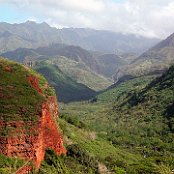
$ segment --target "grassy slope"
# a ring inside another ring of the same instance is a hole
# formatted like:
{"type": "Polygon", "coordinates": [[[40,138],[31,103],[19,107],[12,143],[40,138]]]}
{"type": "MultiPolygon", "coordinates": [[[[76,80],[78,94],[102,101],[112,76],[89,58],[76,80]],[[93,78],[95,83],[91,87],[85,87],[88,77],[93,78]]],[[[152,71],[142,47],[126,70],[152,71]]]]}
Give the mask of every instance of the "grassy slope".
{"type": "Polygon", "coordinates": [[[164,70],[167,70],[170,65],[171,65],[172,61],[168,62],[163,62],[160,60],[156,59],[142,60],[140,59],[136,62],[131,64],[126,67],[124,67],[123,72],[124,75],[131,75],[135,77],[141,76],[149,74],[157,74],[164,72],[164,70]]]}
{"type": "Polygon", "coordinates": [[[173,43],[174,39],[174,33],[167,38],[156,45],[147,51],[145,52],[133,61],[129,66],[124,68],[123,71],[124,75],[128,74],[134,76],[144,75],[146,74],[153,73],[157,72],[158,74],[160,69],[162,72],[170,67],[174,62],[174,47],[173,43]]]}
{"type": "Polygon", "coordinates": [[[174,126],[173,116],[174,90],[174,81],[173,83],[174,69],[172,66],[171,69],[164,75],[151,83],[152,77],[143,78],[141,82],[137,79],[126,82],[111,90],[99,95],[97,98],[98,102],[90,103],[72,103],[68,105],[61,105],[61,111],[63,114],[63,118],[79,127],[79,122],[73,121],[77,119],[86,124],[89,129],[97,132],[100,142],[96,143],[94,140],[90,145],[84,146],[85,149],[92,150],[96,157],[100,158],[105,151],[108,154],[113,153],[111,149],[110,145],[118,150],[123,149],[126,155],[126,151],[138,158],[138,163],[132,161],[133,165],[128,162],[127,155],[120,160],[123,166],[119,166],[116,161],[121,158],[110,155],[111,159],[108,163],[108,158],[104,159],[105,164],[112,168],[115,166],[120,167],[128,173],[170,173],[174,166],[174,140],[173,128],[174,126]],[[105,147],[109,147],[106,151],[101,146],[105,142],[105,147]],[[96,147],[98,153],[94,152],[96,147]],[[148,82],[151,84],[147,86],[148,82]]]}
{"type": "Polygon", "coordinates": [[[35,119],[35,116],[38,115],[39,109],[42,102],[43,98],[30,84],[27,79],[28,76],[33,75],[38,75],[33,71],[31,71],[16,63],[0,58],[0,74],[1,78],[0,83],[0,92],[1,96],[0,105],[0,119],[8,121],[9,120],[31,120],[35,119]],[[10,69],[10,71],[6,70],[4,69],[10,69]],[[22,112],[23,109],[26,112],[22,112]]]}
{"type": "MultiPolygon", "coordinates": [[[[97,168],[96,166],[98,162],[105,164],[109,170],[116,174],[123,174],[127,173],[132,174],[170,174],[174,166],[174,152],[173,117],[173,108],[174,100],[173,96],[174,88],[174,67],[172,67],[166,74],[147,85],[151,81],[152,77],[148,77],[139,83],[139,79],[135,79],[124,83],[111,90],[99,95],[97,98],[98,102],[90,103],[84,102],[72,103],[67,105],[61,104],[60,124],[63,130],[65,142],[68,150],[68,156],[60,158],[51,152],[47,153],[45,160],[42,165],[40,172],[44,174],[49,173],[71,174],[75,173],[79,174],[88,173],[97,173],[97,168]],[[116,96],[111,98],[107,96],[116,96]]],[[[2,165],[8,167],[1,169],[4,172],[6,170],[14,170],[16,164],[3,162],[2,165]]],[[[20,162],[18,164],[20,167],[20,162]]]]}
{"type": "Polygon", "coordinates": [[[96,91],[101,90],[106,88],[112,84],[109,80],[102,76],[94,72],[86,66],[83,62],[79,62],[69,59],[65,57],[57,57],[59,58],[50,59],[50,62],[57,65],[64,73],[79,83],[85,84],[87,86],[92,89],[96,91]]]}
{"type": "Polygon", "coordinates": [[[144,88],[149,82],[155,78],[155,76],[145,76],[147,77],[142,77],[136,78],[132,80],[127,81],[122,83],[117,87],[115,87],[111,89],[109,89],[104,92],[100,94],[96,97],[98,102],[114,102],[121,96],[126,95],[132,91],[138,91],[144,88]]]}
{"type": "MultiPolygon", "coordinates": [[[[52,95],[56,95],[53,89],[49,87],[47,89],[44,87],[47,82],[45,78],[34,71],[19,64],[0,57],[0,78],[1,76],[0,83],[0,120],[5,122],[14,121],[22,121],[27,122],[34,121],[38,120],[40,116],[41,105],[45,97],[52,95]],[[45,95],[44,97],[35,90],[31,85],[27,78],[30,76],[38,77],[39,82],[39,86],[42,90],[45,95]]],[[[16,158],[11,158],[0,154],[0,174],[8,174],[15,173],[20,167],[24,165],[25,162],[23,160],[16,158]]],[[[12,135],[16,133],[12,127],[10,128],[6,127],[0,127],[0,136],[5,138],[7,136],[12,135]]],[[[22,129],[26,129],[29,134],[33,134],[33,130],[31,131],[27,124],[20,128],[22,129]]]]}
{"type": "Polygon", "coordinates": [[[24,161],[20,159],[16,158],[11,158],[6,156],[2,154],[0,154],[0,173],[3,174],[10,174],[15,172],[16,170],[24,165],[24,161]]]}
{"type": "Polygon", "coordinates": [[[95,93],[96,92],[82,84],[78,83],[67,76],[56,66],[45,62],[41,62],[37,64],[35,68],[39,73],[43,74],[51,85],[55,88],[58,98],[59,101],[63,102],[67,103],[65,102],[75,101],[86,100],[94,96],[95,93]]]}
{"type": "Polygon", "coordinates": [[[34,65],[36,61],[39,61],[48,60],[54,64],[57,64],[60,69],[67,75],[79,83],[81,83],[97,91],[105,88],[111,85],[111,83],[108,79],[97,73],[96,72],[99,67],[95,59],[91,53],[79,47],[62,45],[63,44],[58,44],[48,47],[41,47],[35,50],[33,49],[21,48],[15,49],[17,50],[7,52],[1,55],[4,57],[17,61],[21,63],[24,63],[32,60],[34,65]],[[58,56],[61,55],[63,56],[58,56]]]}
{"type": "Polygon", "coordinates": [[[74,125],[69,123],[64,119],[60,118],[59,121],[61,126],[63,130],[64,138],[64,142],[68,151],[67,156],[60,157],[56,157],[54,154],[48,158],[46,154],[45,160],[42,164],[40,171],[44,174],[49,173],[51,174],[55,172],[62,174],[82,174],[89,173],[91,174],[98,173],[98,164],[104,163],[108,168],[108,171],[112,171],[113,173],[117,173],[120,171],[125,174],[125,169],[129,171],[135,168],[136,172],[136,165],[145,164],[150,166],[152,164],[137,153],[132,153],[127,149],[120,147],[114,147],[110,142],[99,137],[96,133],[89,130],[83,127],[80,128],[74,125]]]}

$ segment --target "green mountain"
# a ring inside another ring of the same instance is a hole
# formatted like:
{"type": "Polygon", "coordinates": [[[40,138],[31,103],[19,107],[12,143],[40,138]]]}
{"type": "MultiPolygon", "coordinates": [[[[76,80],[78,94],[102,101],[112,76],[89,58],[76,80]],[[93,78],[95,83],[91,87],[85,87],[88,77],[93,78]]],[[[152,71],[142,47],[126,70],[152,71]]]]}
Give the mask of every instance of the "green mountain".
{"type": "Polygon", "coordinates": [[[164,40],[144,53],[134,60],[133,60],[131,64],[123,68],[121,74],[120,74],[117,72],[115,76],[115,79],[118,79],[119,75],[121,77],[127,75],[137,76],[151,74],[157,74],[161,73],[162,74],[173,62],[174,64],[174,34],[172,34],[164,40]]]}
{"type": "Polygon", "coordinates": [[[51,27],[46,23],[41,23],[39,24],[31,21],[27,21],[27,22],[19,24],[11,24],[3,22],[0,23],[0,53],[2,53],[20,48],[35,48],[49,45],[53,43],[60,43],[79,46],[85,49],[90,50],[113,53],[117,51],[122,52],[136,52],[141,53],[156,44],[159,40],[154,38],[150,39],[145,37],[128,34],[126,35],[124,34],[107,31],[98,30],[82,28],[68,28],[58,29],[51,27]]]}
{"type": "MultiPolygon", "coordinates": [[[[71,174],[75,173],[79,174],[88,173],[95,174],[93,173],[134,174],[167,174],[171,173],[174,167],[174,114],[173,110],[174,102],[174,66],[171,66],[169,70],[159,77],[151,76],[138,77],[120,84],[94,97],[89,102],[75,102],[67,104],[59,104],[60,117],[59,122],[63,132],[67,152],[67,156],[58,156],[52,149],[47,149],[44,161],[42,162],[39,173],[50,173],[71,174]]],[[[53,86],[57,76],[62,81],[55,84],[60,84],[67,81],[67,77],[61,74],[61,70],[57,71],[57,66],[51,65],[45,62],[41,62],[35,65],[39,71],[43,72],[46,77],[50,72],[51,82],[53,86]],[[54,76],[58,71],[59,75],[54,76]]],[[[0,172],[3,173],[11,171],[14,172],[19,167],[25,164],[22,161],[2,155],[0,157],[0,172]]],[[[12,79],[19,77],[14,74],[7,77],[12,79]]],[[[14,100],[14,106],[20,104],[19,100],[14,100]]],[[[3,101],[7,103],[3,106],[8,106],[9,99],[3,101]]],[[[24,97],[23,92],[19,91],[19,96],[24,97]]],[[[9,68],[5,68],[6,72],[11,71],[9,68]]],[[[13,92],[12,90],[5,90],[8,92],[13,92]]],[[[6,82],[10,83],[9,78],[6,82]]],[[[38,173],[37,170],[32,173],[38,173]]],[[[68,79],[69,83],[72,80],[68,79]]]]}
{"type": "Polygon", "coordinates": [[[72,60],[66,57],[61,56],[57,56],[57,57],[52,58],[47,61],[48,62],[52,64],[57,65],[61,70],[64,73],[71,78],[79,83],[81,83],[96,91],[102,90],[106,88],[112,84],[111,80],[108,79],[102,75],[99,74],[92,70],[81,61],[77,62],[79,61],[72,60]]]}
{"type": "MultiPolygon", "coordinates": [[[[104,92],[92,99],[90,103],[72,103],[68,105],[62,105],[61,108],[62,118],[67,122],[79,128],[90,130],[93,134],[94,139],[90,141],[84,140],[77,143],[81,145],[90,152],[105,165],[110,172],[116,173],[123,172],[121,173],[138,174],[146,173],[149,174],[159,174],[170,173],[174,167],[174,136],[173,132],[174,128],[174,114],[173,110],[174,98],[174,65],[160,77],[155,78],[155,76],[147,76],[136,78],[120,84],[114,88],[104,92]],[[103,149],[103,144],[105,144],[105,149],[103,149]]],[[[70,131],[68,134],[68,142],[76,140],[80,137],[75,131],[70,131]]],[[[68,128],[64,127],[64,137],[68,128]]]]}
{"type": "Polygon", "coordinates": [[[69,46],[62,44],[53,44],[46,47],[40,47],[36,49],[19,48],[13,51],[11,51],[1,54],[5,57],[23,63],[26,61],[33,61],[46,60],[52,58],[53,58],[56,56],[63,56],[68,58],[77,62],[82,62],[91,69],[96,71],[98,70],[98,66],[97,62],[93,56],[90,52],[80,47],[74,46],[69,46]]]}
{"type": "MultiPolygon", "coordinates": [[[[96,59],[94,55],[88,51],[76,46],[69,46],[61,44],[54,44],[47,47],[41,47],[37,49],[32,49],[20,48],[13,51],[9,51],[1,55],[3,56],[16,61],[26,64],[29,62],[32,62],[32,66],[34,66],[36,62],[42,61],[45,60],[49,60],[50,63],[55,64],[61,69],[63,73],[70,77],[79,83],[81,83],[96,91],[105,89],[106,88],[112,84],[111,79],[106,79],[108,78],[103,76],[106,74],[102,71],[103,67],[96,59]]],[[[121,65],[119,64],[115,66],[119,67],[121,65]]]]}
{"type": "Polygon", "coordinates": [[[58,101],[63,102],[70,102],[74,101],[87,100],[94,96],[97,93],[84,85],[76,82],[66,75],[55,65],[44,62],[39,62],[41,63],[37,63],[35,67],[35,70],[45,76],[45,77],[48,81],[55,89],[58,97],[58,101]]]}

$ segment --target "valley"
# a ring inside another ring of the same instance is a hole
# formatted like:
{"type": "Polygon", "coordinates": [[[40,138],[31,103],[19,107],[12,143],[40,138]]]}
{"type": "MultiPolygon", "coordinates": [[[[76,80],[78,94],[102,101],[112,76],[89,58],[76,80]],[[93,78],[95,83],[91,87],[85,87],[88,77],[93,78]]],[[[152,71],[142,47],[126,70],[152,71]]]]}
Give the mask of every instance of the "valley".
{"type": "MultiPolygon", "coordinates": [[[[172,66],[165,75],[154,80],[154,76],[150,76],[145,79],[139,79],[131,80],[120,85],[97,96],[96,99],[88,102],[64,104],[60,105],[61,117],[69,123],[83,130],[83,132],[89,131],[96,135],[91,138],[92,139],[84,142],[77,142],[81,144],[93,154],[109,168],[111,172],[117,171],[122,171],[122,173],[165,173],[165,171],[171,171],[174,157],[173,154],[173,135],[172,131],[173,127],[173,117],[169,119],[165,116],[166,108],[170,108],[167,112],[172,112],[173,92],[173,83],[174,75],[173,68],[172,66]],[[165,89],[161,88],[161,85],[166,85],[165,89]],[[106,149],[102,149],[103,142],[106,149]]],[[[68,136],[73,142],[76,137],[80,136],[76,134],[70,133],[68,136]]]]}
{"type": "Polygon", "coordinates": [[[171,174],[174,169],[174,66],[174,41],[173,34],[161,41],[158,39],[119,33],[115,33],[111,31],[97,30],[85,28],[68,28],[58,29],[50,26],[46,23],[39,23],[29,21],[19,24],[0,23],[0,50],[1,54],[0,63],[0,173],[5,174],[78,174],[171,174]]]}

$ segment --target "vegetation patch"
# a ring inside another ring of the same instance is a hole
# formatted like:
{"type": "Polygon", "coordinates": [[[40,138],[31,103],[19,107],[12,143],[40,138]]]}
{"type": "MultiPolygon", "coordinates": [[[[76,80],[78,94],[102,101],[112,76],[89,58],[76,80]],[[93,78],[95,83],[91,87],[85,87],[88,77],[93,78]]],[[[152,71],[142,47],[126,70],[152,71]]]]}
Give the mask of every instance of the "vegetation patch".
{"type": "Polygon", "coordinates": [[[2,154],[0,154],[0,173],[3,174],[11,174],[16,172],[18,168],[22,167],[24,163],[23,159],[22,161],[21,159],[8,157],[2,154]]]}
{"type": "Polygon", "coordinates": [[[55,88],[56,93],[58,97],[58,101],[67,103],[69,102],[76,101],[87,100],[93,97],[96,93],[96,92],[84,85],[76,82],[77,81],[73,80],[62,72],[56,65],[53,65],[45,62],[41,62],[37,64],[36,65],[35,69],[40,73],[45,76],[51,86],[55,88]]]}

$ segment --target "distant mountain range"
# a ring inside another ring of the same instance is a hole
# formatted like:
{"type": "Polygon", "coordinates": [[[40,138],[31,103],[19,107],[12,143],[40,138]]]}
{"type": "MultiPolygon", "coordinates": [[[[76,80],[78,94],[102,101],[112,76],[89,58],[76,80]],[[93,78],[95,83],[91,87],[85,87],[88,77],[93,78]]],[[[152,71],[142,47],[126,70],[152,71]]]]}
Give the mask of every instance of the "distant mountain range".
{"type": "Polygon", "coordinates": [[[88,66],[92,69],[96,69],[97,68],[96,65],[97,63],[92,54],[86,50],[80,47],[76,46],[69,46],[62,44],[53,44],[47,47],[40,47],[36,49],[19,48],[13,51],[10,51],[2,54],[2,56],[15,60],[22,63],[25,61],[32,60],[32,61],[41,60],[47,59],[51,57],[58,56],[56,55],[63,56],[68,57],[68,58],[78,62],[82,61],[88,66]]]}
{"type": "Polygon", "coordinates": [[[90,50],[109,53],[121,53],[130,52],[141,53],[148,49],[160,41],[154,38],[147,38],[130,34],[129,35],[107,31],[98,30],[82,28],[68,28],[58,29],[51,27],[46,23],[39,24],[31,21],[27,21],[27,22],[19,24],[12,24],[1,22],[0,25],[0,53],[2,53],[20,48],[35,48],[40,47],[47,46],[54,43],[61,43],[69,45],[74,45],[79,46],[85,49],[90,50]]]}
{"type": "Polygon", "coordinates": [[[120,33],[81,28],[70,28],[58,29],[51,27],[45,23],[38,24],[34,22],[28,21],[26,23],[16,24],[0,23],[0,50],[2,56],[23,63],[30,61],[35,62],[49,60],[49,64],[54,64],[58,66],[62,72],[77,82],[83,84],[96,91],[104,89],[113,83],[113,78],[115,82],[121,82],[139,76],[151,74],[160,74],[171,65],[174,59],[174,33],[166,39],[160,42],[158,39],[153,39],[135,36],[136,35],[124,35],[120,33]],[[137,56],[140,52],[141,56],[137,56]]]}
{"type": "Polygon", "coordinates": [[[116,81],[121,77],[129,76],[130,77],[140,76],[150,74],[160,74],[166,70],[170,65],[174,63],[174,34],[172,34],[164,40],[159,43],[132,61],[130,65],[127,66],[122,69],[118,70],[115,76],[115,81],[116,81]]]}
{"type": "MultiPolygon", "coordinates": [[[[40,47],[36,49],[21,48],[15,49],[17,50],[7,52],[3,54],[2,55],[2,56],[19,62],[25,64],[32,62],[32,66],[34,67],[36,63],[36,62],[47,61],[47,63],[55,65],[65,74],[77,82],[85,85],[96,91],[104,89],[107,87],[112,84],[111,79],[107,79],[108,77],[104,77],[106,73],[108,70],[103,69],[102,64],[97,60],[97,56],[90,52],[77,46],[69,46],[62,44],[53,44],[47,47],[40,47]]],[[[122,65],[118,63],[120,62],[115,62],[112,66],[119,67],[122,65]]],[[[112,74],[116,71],[111,69],[112,74]]]]}

